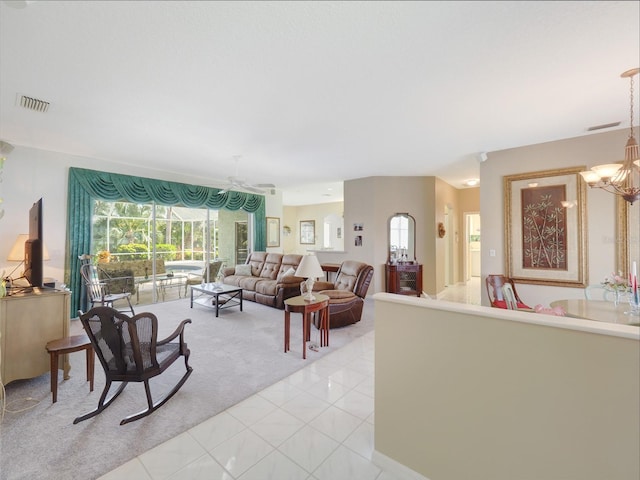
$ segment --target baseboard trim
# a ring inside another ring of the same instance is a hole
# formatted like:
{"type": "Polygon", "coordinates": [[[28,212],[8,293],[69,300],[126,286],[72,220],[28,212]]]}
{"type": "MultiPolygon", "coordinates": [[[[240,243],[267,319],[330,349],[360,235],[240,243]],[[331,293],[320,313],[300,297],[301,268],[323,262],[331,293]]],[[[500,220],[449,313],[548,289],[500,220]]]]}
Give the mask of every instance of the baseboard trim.
{"type": "Polygon", "coordinates": [[[372,456],[372,462],[384,470],[392,474],[400,480],[429,480],[428,478],[414,471],[406,466],[375,450],[374,449],[372,456]]]}

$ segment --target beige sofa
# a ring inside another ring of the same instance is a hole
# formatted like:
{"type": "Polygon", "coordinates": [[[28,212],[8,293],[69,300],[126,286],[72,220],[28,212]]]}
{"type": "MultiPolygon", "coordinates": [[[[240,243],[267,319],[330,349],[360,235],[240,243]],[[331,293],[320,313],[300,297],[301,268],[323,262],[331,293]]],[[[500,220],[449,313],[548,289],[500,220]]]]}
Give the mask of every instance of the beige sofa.
{"type": "Polygon", "coordinates": [[[252,252],[246,260],[247,272],[236,271],[236,267],[227,267],[223,269],[223,284],[241,287],[243,291],[243,299],[252,301],[280,309],[284,309],[284,300],[300,294],[300,284],[304,279],[293,274],[302,259],[302,255],[259,252],[252,252]]]}

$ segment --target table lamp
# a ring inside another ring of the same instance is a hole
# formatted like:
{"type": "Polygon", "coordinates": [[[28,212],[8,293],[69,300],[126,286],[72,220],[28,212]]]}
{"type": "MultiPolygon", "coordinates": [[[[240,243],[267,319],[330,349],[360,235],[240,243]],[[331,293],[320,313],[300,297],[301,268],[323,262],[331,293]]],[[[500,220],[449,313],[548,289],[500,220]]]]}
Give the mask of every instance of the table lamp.
{"type": "Polygon", "coordinates": [[[325,275],[317,258],[314,254],[308,254],[303,256],[301,261],[295,273],[295,276],[305,278],[306,282],[307,291],[303,298],[308,301],[313,301],[315,298],[312,293],[314,283],[316,279],[325,275]]]}
{"type": "Polygon", "coordinates": [[[12,276],[14,273],[24,262],[24,247],[25,243],[28,239],[29,235],[27,234],[19,234],[10,251],[7,257],[7,261],[14,262],[19,262],[18,264],[11,272],[11,273],[5,278],[10,286],[13,280],[12,276]]]}
{"type": "MultiPolygon", "coordinates": [[[[11,279],[14,272],[24,263],[25,255],[25,243],[29,238],[29,234],[18,234],[17,238],[12,247],[7,257],[7,261],[16,262],[20,262],[12,271],[6,278],[11,279]]],[[[43,260],[47,261],[50,260],[49,252],[44,244],[43,246],[43,260]]]]}

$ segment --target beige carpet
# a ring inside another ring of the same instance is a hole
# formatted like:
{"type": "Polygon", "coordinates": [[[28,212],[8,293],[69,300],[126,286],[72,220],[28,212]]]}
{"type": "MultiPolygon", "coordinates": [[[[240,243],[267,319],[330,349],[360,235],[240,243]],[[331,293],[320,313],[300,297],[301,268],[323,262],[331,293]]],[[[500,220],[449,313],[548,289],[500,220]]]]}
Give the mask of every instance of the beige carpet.
{"type": "MultiPolygon", "coordinates": [[[[199,305],[190,310],[188,298],[143,308],[156,314],[160,322],[160,337],[170,334],[181,319],[191,318],[193,323],[187,326],[185,336],[191,350],[190,364],[195,370],[180,391],[165,405],[148,417],[124,426],[118,425],[121,419],[146,407],[143,384],[129,384],[115,402],[98,416],[75,425],[74,417],[94,409],[104,386],[104,373],[97,362],[94,392],[90,393],[85,377],[84,352],[71,354],[72,376],[68,381],[60,381],[57,404],[51,404],[49,373],[34,379],[17,381],[6,386],[8,409],[0,426],[0,476],[1,480],[96,478],[140,454],[233,405],[373,329],[373,300],[366,300],[362,322],[331,331],[330,346],[315,352],[307,350],[307,360],[301,359],[302,339],[300,314],[292,315],[291,351],[285,354],[283,350],[283,311],[262,306],[252,302],[244,302],[244,313],[237,308],[223,310],[217,319],[213,310],[199,305]]],[[[184,372],[184,362],[178,361],[151,384],[155,394],[169,390],[184,372]]],[[[312,328],[312,341],[319,343],[318,330],[312,328]]]]}

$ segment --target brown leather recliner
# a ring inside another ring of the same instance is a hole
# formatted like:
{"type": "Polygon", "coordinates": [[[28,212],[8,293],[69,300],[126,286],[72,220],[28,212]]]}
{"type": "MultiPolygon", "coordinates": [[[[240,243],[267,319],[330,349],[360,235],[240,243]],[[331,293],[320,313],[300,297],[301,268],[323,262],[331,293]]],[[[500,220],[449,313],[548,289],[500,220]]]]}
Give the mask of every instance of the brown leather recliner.
{"type": "MultiPolygon", "coordinates": [[[[364,300],[373,275],[373,266],[357,261],[343,261],[337,273],[334,283],[323,281],[315,282],[313,290],[330,297],[329,310],[330,328],[335,328],[353,324],[361,320],[364,300]]],[[[319,321],[318,316],[314,316],[314,325],[319,328],[319,321]]]]}

